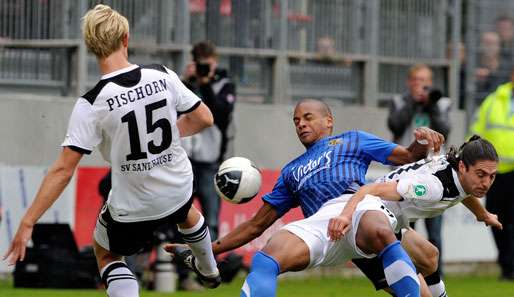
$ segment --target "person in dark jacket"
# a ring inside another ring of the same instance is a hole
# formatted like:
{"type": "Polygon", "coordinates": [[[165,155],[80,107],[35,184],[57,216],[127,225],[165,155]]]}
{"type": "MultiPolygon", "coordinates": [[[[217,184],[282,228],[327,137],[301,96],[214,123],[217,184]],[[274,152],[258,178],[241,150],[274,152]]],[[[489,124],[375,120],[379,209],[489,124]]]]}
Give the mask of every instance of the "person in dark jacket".
{"type": "Polygon", "coordinates": [[[211,111],[214,117],[214,125],[198,135],[182,139],[183,145],[192,163],[196,187],[194,195],[199,199],[205,219],[213,238],[218,238],[218,225],[220,206],[221,202],[214,188],[213,178],[217,171],[221,162],[232,154],[232,147],[234,132],[232,117],[236,95],[235,85],[227,75],[227,71],[218,67],[218,56],[214,44],[208,41],[203,41],[194,45],[191,52],[193,60],[187,67],[182,80],[187,87],[199,96],[211,111]]]}
{"type": "MultiPolygon", "coordinates": [[[[433,88],[432,78],[433,72],[426,64],[417,64],[409,69],[407,83],[408,92],[402,96],[396,96],[392,100],[388,117],[388,126],[393,135],[394,142],[403,145],[407,145],[412,142],[412,131],[418,127],[427,126],[443,135],[447,140],[451,128],[449,117],[449,113],[451,105],[450,99],[442,96],[442,92],[433,88]]],[[[431,219],[425,219],[425,224],[427,231],[429,241],[435,245],[440,251],[440,255],[439,259],[441,260],[442,244],[441,232],[442,220],[442,215],[431,219]]]]}

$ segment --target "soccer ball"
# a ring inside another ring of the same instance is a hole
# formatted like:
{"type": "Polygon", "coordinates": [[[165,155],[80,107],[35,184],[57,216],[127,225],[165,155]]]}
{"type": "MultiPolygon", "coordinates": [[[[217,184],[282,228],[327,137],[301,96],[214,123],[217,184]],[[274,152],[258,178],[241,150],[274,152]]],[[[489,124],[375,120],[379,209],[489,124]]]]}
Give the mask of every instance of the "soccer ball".
{"type": "Polygon", "coordinates": [[[260,171],[253,162],[248,159],[241,157],[233,157],[224,161],[220,166],[217,173],[214,178],[215,189],[219,196],[232,203],[237,204],[246,203],[256,196],[260,189],[262,180],[260,171]]]}

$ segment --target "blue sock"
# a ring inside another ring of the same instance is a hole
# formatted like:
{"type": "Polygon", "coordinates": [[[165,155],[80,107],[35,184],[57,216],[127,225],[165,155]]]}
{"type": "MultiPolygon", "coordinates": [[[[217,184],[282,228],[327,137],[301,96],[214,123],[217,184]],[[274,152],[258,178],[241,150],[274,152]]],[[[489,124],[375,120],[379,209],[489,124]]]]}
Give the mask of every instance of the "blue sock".
{"type": "Polygon", "coordinates": [[[397,297],[420,297],[420,289],[419,280],[414,265],[408,255],[402,247],[399,241],[395,241],[384,248],[383,250],[379,255],[382,261],[387,282],[394,292],[397,297]]]}
{"type": "Polygon", "coordinates": [[[240,297],[272,297],[276,295],[277,277],[280,272],[279,266],[275,259],[261,251],[260,251],[255,254],[252,261],[251,270],[244,283],[242,288],[240,297]]]}

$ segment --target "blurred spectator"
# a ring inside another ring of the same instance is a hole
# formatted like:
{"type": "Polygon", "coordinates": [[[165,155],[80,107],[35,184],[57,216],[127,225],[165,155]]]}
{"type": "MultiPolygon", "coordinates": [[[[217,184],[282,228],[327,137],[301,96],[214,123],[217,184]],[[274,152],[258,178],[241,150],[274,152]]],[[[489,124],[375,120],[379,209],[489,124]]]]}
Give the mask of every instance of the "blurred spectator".
{"type": "Polygon", "coordinates": [[[505,82],[506,78],[500,70],[501,61],[500,52],[500,38],[498,33],[494,32],[484,32],[481,36],[480,43],[478,67],[475,71],[476,79],[476,91],[475,104],[479,105],[485,97],[499,85],[505,82]]]}
{"type": "MultiPolygon", "coordinates": [[[[450,133],[449,111],[451,106],[451,102],[449,98],[442,97],[442,91],[433,88],[432,83],[432,71],[427,65],[421,64],[417,64],[409,69],[407,84],[408,92],[402,96],[395,96],[392,100],[388,117],[388,126],[394,137],[395,142],[402,145],[407,146],[413,141],[413,129],[423,126],[427,126],[436,131],[443,134],[446,139],[450,133]]],[[[440,261],[442,258],[442,240],[441,236],[442,216],[438,216],[430,219],[425,219],[425,224],[427,231],[429,241],[435,245],[440,251],[440,261]]]]}
{"type": "Polygon", "coordinates": [[[316,53],[317,57],[317,61],[324,64],[331,64],[335,63],[335,56],[336,52],[335,43],[334,39],[328,36],[323,36],[318,39],[316,46],[317,48],[316,53]]]}
{"type": "Polygon", "coordinates": [[[471,127],[471,133],[475,133],[488,140],[494,145],[500,158],[497,175],[495,180],[487,195],[486,204],[487,210],[498,215],[499,220],[503,225],[503,230],[492,229],[496,245],[498,249],[498,261],[501,267],[501,279],[514,281],[514,162],[514,99],[512,93],[514,78],[514,67],[511,71],[511,82],[500,85],[497,89],[486,98],[477,111],[475,120],[471,127]]]}
{"type": "Polygon", "coordinates": [[[221,163],[226,157],[227,152],[231,153],[233,142],[233,130],[232,114],[236,97],[234,83],[228,78],[226,70],[218,68],[218,56],[214,44],[208,41],[203,41],[194,45],[192,51],[193,62],[187,66],[183,79],[184,84],[199,96],[210,109],[214,117],[214,125],[191,137],[183,138],[183,145],[192,163],[196,188],[194,193],[199,199],[206,222],[213,240],[218,239],[218,224],[221,201],[214,188],[213,179],[221,163]]]}
{"type": "Polygon", "coordinates": [[[496,32],[498,33],[500,41],[500,46],[501,62],[509,65],[504,69],[508,72],[510,71],[510,67],[512,64],[513,53],[514,41],[514,32],[513,19],[509,16],[501,16],[495,21],[496,28],[496,32]]]}
{"type": "Polygon", "coordinates": [[[350,66],[353,62],[349,59],[343,58],[337,56],[337,51],[335,45],[335,41],[332,37],[328,36],[324,36],[319,38],[316,44],[316,56],[314,62],[321,64],[330,65],[346,66],[346,67],[350,66]]]}

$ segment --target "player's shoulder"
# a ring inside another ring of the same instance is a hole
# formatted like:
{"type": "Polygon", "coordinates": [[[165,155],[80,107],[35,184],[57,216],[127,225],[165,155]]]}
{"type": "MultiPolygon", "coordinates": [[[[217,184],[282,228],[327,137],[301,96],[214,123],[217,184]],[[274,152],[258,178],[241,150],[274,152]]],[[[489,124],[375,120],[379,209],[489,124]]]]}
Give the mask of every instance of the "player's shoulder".
{"type": "Polygon", "coordinates": [[[363,130],[353,129],[352,130],[348,130],[333,136],[332,137],[348,138],[353,140],[355,141],[373,139],[379,139],[381,138],[369,132],[363,130]]]}
{"type": "Polygon", "coordinates": [[[141,67],[137,65],[133,65],[110,73],[103,76],[92,89],[88,90],[85,94],[79,97],[84,99],[92,105],[94,104],[96,100],[106,89],[115,88],[118,86],[129,88],[134,86],[138,84],[141,80],[141,67]]]}
{"type": "Polygon", "coordinates": [[[444,197],[456,197],[460,195],[459,187],[458,184],[460,183],[458,179],[457,174],[450,164],[446,160],[446,164],[442,163],[439,169],[433,173],[434,177],[438,179],[444,189],[444,197]]]}
{"type": "Polygon", "coordinates": [[[149,64],[145,65],[140,65],[141,69],[145,69],[158,71],[166,74],[170,74],[169,73],[168,71],[172,71],[168,69],[168,68],[161,64],[149,64]]]}
{"type": "Polygon", "coordinates": [[[284,176],[291,172],[299,163],[302,158],[305,154],[305,153],[301,155],[288,162],[287,164],[282,167],[281,171],[281,175],[285,175],[284,176]]]}
{"type": "Polygon", "coordinates": [[[361,130],[352,129],[330,136],[330,139],[339,138],[345,138],[350,137],[352,136],[357,137],[360,131],[361,130]]]}
{"type": "Polygon", "coordinates": [[[304,164],[309,161],[306,161],[314,157],[315,156],[318,150],[307,149],[306,151],[290,161],[284,166],[283,166],[281,171],[281,175],[286,176],[293,171],[304,164]]]}
{"type": "Polygon", "coordinates": [[[416,172],[414,171],[399,178],[399,188],[402,189],[403,194],[404,198],[407,197],[419,199],[423,199],[438,200],[443,196],[444,187],[440,180],[435,176],[427,172],[416,172]]]}
{"type": "Polygon", "coordinates": [[[99,95],[104,88],[109,82],[108,80],[100,80],[94,87],[86,92],[86,93],[79,97],[79,102],[83,99],[90,103],[92,105],[93,105],[99,95]]]}

